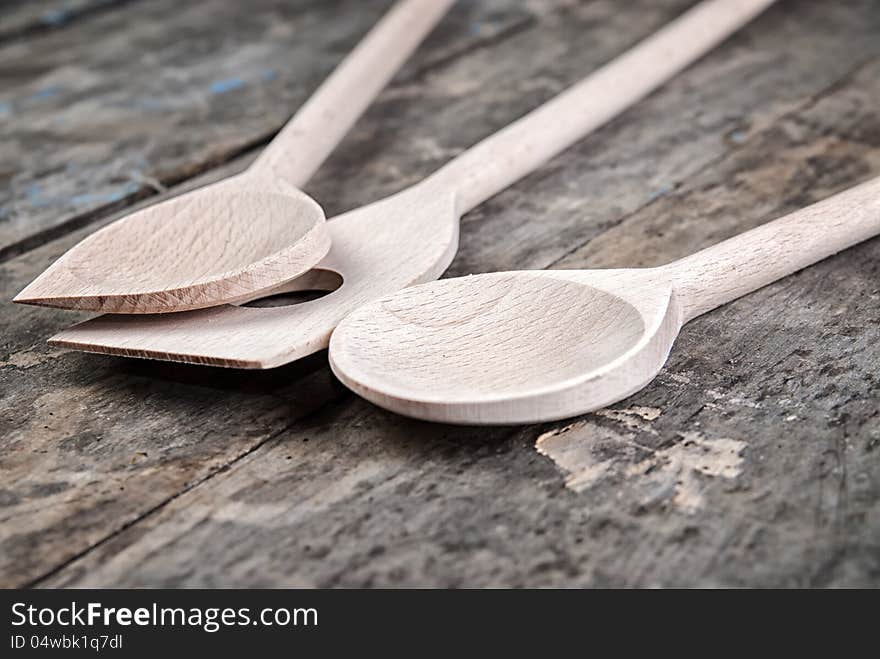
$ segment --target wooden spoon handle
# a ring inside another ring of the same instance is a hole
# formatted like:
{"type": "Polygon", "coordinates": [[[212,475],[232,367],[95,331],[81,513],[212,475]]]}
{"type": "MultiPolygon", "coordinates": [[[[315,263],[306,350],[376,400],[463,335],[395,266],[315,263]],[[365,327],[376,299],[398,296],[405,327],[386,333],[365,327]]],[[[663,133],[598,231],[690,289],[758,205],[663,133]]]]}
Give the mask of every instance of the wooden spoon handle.
{"type": "Polygon", "coordinates": [[[400,0],[348,55],[285,126],[249,169],[250,173],[283,179],[296,187],[302,187],[310,178],[405,61],[456,0],[400,0]]]}
{"type": "Polygon", "coordinates": [[[676,294],[683,308],[684,322],[863,241],[880,234],[880,176],[813,205],[746,232],[663,267],[672,277],[676,294]]]}
{"type": "Polygon", "coordinates": [[[776,0],[706,0],[555,98],[470,149],[450,162],[433,176],[457,191],[459,210],[464,213],[488,199],[640,100],[711,49],[772,4],[776,0]]]}

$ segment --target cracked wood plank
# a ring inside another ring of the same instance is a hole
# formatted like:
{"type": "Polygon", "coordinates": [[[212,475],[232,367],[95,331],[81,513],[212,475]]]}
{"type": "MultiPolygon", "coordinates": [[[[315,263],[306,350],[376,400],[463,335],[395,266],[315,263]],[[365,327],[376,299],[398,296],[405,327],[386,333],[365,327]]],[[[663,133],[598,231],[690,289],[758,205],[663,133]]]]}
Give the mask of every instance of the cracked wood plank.
{"type": "MultiPolygon", "coordinates": [[[[877,582],[878,511],[876,337],[876,240],[689,324],[660,379],[613,414],[582,419],[652,450],[663,477],[645,484],[644,455],[614,456],[606,475],[579,493],[564,489],[565,474],[533,448],[536,438],[556,426],[490,430],[439,426],[394,417],[344,393],[329,375],[324,355],[274,372],[246,374],[49,351],[41,341],[72,318],[68,313],[3,306],[2,422],[13,431],[0,437],[4,490],[0,512],[0,574],[5,584],[74,585],[840,585],[877,582]],[[688,431],[700,440],[745,442],[736,470],[687,473],[686,507],[676,505],[675,479],[688,464],[668,465],[688,431]],[[760,316],[762,295],[777,296],[791,315],[760,316]],[[657,409],[634,423],[625,410],[657,409]],[[799,345],[825,338],[818,350],[799,345]]],[[[853,69],[876,51],[876,2],[783,4],[663,91],[465,219],[455,273],[517,267],[623,265],[642,256],[628,247],[631,233],[649,235],[648,259],[665,260],[880,171],[873,137],[880,92],[876,62],[853,69]],[[684,246],[674,232],[679,220],[698,233],[684,246]],[[739,193],[736,214],[724,213],[723,203],[739,193]]],[[[310,187],[333,213],[394,191],[430,171],[463,147],[522,113],[667,19],[687,3],[646,3],[625,11],[616,3],[576,3],[539,16],[535,24],[392,87],[310,187]]],[[[5,300],[80,234],[12,259],[0,268],[5,300]]]]}

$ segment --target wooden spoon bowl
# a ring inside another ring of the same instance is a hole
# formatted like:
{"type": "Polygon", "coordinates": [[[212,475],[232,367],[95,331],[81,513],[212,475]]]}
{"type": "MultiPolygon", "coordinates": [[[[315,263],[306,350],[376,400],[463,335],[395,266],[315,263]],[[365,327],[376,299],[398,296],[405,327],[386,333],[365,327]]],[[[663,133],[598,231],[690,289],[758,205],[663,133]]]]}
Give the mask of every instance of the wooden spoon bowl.
{"type": "Polygon", "coordinates": [[[681,322],[671,294],[672,285],[638,270],[601,271],[533,271],[498,273],[446,280],[416,287],[358,309],[341,323],[331,339],[331,366],[341,381],[358,394],[383,407],[429,420],[458,423],[520,423],[573,416],[586,406],[597,408],[622,398],[644,386],[662,367],[681,322]]]}
{"type": "Polygon", "coordinates": [[[312,268],[330,249],[330,237],[320,205],[299,190],[279,180],[267,184],[264,179],[250,178],[245,174],[204,187],[137,212],[94,233],[64,255],[17,296],[14,301],[83,310],[134,313],[189,310],[216,304],[217,299],[233,302],[259,293],[312,268]],[[255,223],[261,227],[261,231],[253,231],[255,223]]]}

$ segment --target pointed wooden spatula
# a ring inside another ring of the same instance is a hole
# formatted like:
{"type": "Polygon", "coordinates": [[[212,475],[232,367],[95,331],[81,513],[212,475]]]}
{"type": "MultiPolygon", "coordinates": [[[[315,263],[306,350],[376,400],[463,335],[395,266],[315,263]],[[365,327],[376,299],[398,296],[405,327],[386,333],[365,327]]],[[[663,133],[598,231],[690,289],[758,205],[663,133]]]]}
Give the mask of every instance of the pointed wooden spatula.
{"type": "Polygon", "coordinates": [[[49,341],[55,345],[94,352],[244,368],[270,368],[324,349],[335,326],[354,308],[414,284],[435,279],[448,267],[458,247],[459,217],[625,110],[731,34],[769,5],[773,0],[707,0],[554,99],[454,159],[425,181],[386,199],[349,212],[328,222],[333,245],[316,269],[286,285],[286,290],[329,289],[334,291],[323,298],[288,307],[262,308],[227,306],[184,313],[143,316],[104,315],[61,332],[49,341]]]}
{"type": "Polygon", "coordinates": [[[407,416],[436,421],[471,424],[533,423],[564,418],[592,411],[619,401],[647,385],[661,369],[682,326],[695,317],[880,233],[880,181],[879,177],[822,202],[742,234],[666,266],[647,269],[507,272],[448,279],[410,288],[355,310],[337,327],[330,340],[330,362],[336,376],[352,390],[380,406],[407,416]]]}
{"type": "Polygon", "coordinates": [[[321,206],[299,190],[340,141],[361,114],[455,0],[402,0],[379,22],[289,122],[246,172],[131,214],[89,236],[65,254],[14,298],[16,302],[82,310],[138,314],[171,312],[202,308],[249,298],[307,271],[327,255],[331,240],[321,206]]]}

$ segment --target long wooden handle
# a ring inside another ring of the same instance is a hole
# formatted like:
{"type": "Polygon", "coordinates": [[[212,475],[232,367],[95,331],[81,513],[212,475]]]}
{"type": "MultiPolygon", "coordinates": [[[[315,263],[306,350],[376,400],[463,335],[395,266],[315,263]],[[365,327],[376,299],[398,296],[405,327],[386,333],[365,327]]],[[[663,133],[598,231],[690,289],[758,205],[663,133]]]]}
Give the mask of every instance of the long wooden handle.
{"type": "Polygon", "coordinates": [[[640,100],[714,47],[773,3],[776,0],[706,0],[555,98],[460,155],[432,176],[455,188],[460,212],[466,212],[505,188],[640,100]]]}
{"type": "Polygon", "coordinates": [[[299,188],[307,182],[395,73],[453,4],[456,0],[400,0],[349,54],[286,125],[252,165],[249,171],[254,174],[280,178],[299,188]]]}
{"type": "Polygon", "coordinates": [[[710,310],[784,277],[865,240],[880,234],[880,176],[813,205],[746,232],[663,267],[672,277],[676,293],[683,310],[685,322],[710,310]]]}

